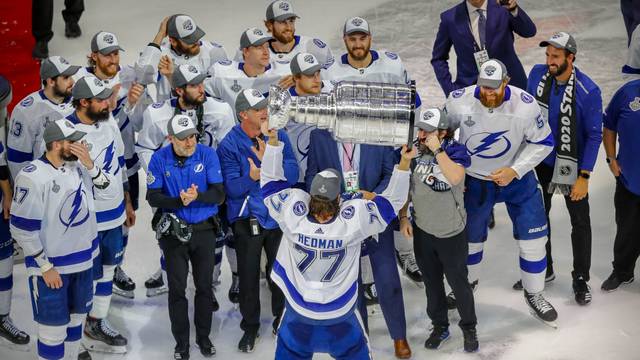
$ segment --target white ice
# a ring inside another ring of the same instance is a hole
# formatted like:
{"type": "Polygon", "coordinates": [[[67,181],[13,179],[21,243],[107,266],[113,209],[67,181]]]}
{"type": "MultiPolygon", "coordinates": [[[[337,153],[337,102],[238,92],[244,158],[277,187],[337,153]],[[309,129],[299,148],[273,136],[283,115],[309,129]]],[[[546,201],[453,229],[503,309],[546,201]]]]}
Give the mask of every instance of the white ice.
{"type": "MultiPolygon", "coordinates": [[[[426,299],[424,291],[403,277],[408,339],[416,359],[640,359],[640,285],[636,282],[613,293],[602,293],[599,285],[611,273],[612,250],[615,231],[613,196],[615,181],[607,169],[602,149],[590,186],[590,196],[593,242],[591,281],[593,300],[589,306],[581,307],[574,302],[571,287],[572,260],[569,218],[562,198],[554,198],[552,214],[554,264],[557,278],[546,290],[547,297],[559,312],[558,329],[554,331],[529,315],[521,293],[510,289],[519,276],[516,247],[504,206],[496,206],[496,228],[491,231],[485,250],[483,272],[476,296],[480,350],[477,354],[462,353],[462,334],[455,324],[460,318],[450,311],[452,338],[437,351],[429,351],[422,347],[427,334],[426,299]]],[[[54,22],[55,37],[50,44],[51,55],[64,55],[73,63],[84,63],[91,36],[101,29],[115,32],[126,51],[121,56],[122,63],[132,63],[146,44],[152,40],[163,17],[175,13],[189,13],[207,33],[206,38],[222,43],[231,55],[238,42],[239,35],[246,27],[261,26],[267,0],[206,0],[190,1],[144,0],[137,1],[112,0],[108,1],[86,1],[87,9],[80,22],[84,34],[79,39],[68,40],[63,37],[64,25],[60,12],[63,1],[57,1],[54,22]]],[[[327,41],[335,53],[343,52],[340,34],[343,21],[350,16],[361,15],[369,20],[373,31],[373,47],[398,52],[418,84],[421,95],[428,105],[441,105],[444,99],[429,62],[441,12],[460,1],[407,0],[390,2],[380,0],[336,1],[298,1],[293,3],[300,17],[297,23],[297,33],[319,37],[327,41]]],[[[568,0],[524,0],[519,2],[539,27],[535,39],[517,39],[516,45],[526,70],[544,60],[544,50],[537,47],[538,42],[559,30],[572,31],[579,45],[577,65],[600,85],[605,106],[621,83],[620,69],[626,58],[626,38],[618,1],[568,0]]],[[[114,297],[109,320],[130,340],[126,356],[92,353],[93,359],[171,359],[174,344],[169,325],[166,297],[146,299],[143,282],[158,266],[159,251],[149,227],[150,209],[143,199],[137,223],[132,231],[124,265],[125,270],[138,283],[134,301],[114,297]]],[[[215,315],[211,337],[217,348],[219,359],[273,359],[275,338],[270,333],[271,316],[267,299],[262,304],[262,337],[253,354],[239,354],[236,349],[241,334],[239,312],[233,309],[226,295],[230,281],[228,266],[224,260],[222,284],[217,293],[222,308],[215,315]]],[[[12,315],[16,324],[30,333],[34,344],[36,327],[33,323],[24,265],[16,265],[12,315]]],[[[383,317],[370,318],[372,352],[376,359],[393,359],[393,348],[383,317]]],[[[35,352],[23,353],[0,347],[0,360],[35,358],[35,352]]],[[[193,345],[190,353],[194,360],[202,357],[193,345]]],[[[268,293],[263,283],[262,294],[268,293]]],[[[192,287],[187,294],[192,300],[192,287]]]]}

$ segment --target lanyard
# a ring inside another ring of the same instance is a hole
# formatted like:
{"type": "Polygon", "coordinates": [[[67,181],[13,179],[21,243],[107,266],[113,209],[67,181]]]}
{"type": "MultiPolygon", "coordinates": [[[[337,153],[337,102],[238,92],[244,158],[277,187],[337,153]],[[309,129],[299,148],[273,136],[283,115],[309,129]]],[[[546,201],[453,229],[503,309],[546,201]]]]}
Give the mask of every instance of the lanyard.
{"type": "Polygon", "coordinates": [[[352,144],[353,147],[350,156],[346,149],[343,143],[342,145],[343,151],[346,155],[349,162],[350,167],[353,169],[353,160],[355,152],[356,146],[356,144],[352,144]]]}

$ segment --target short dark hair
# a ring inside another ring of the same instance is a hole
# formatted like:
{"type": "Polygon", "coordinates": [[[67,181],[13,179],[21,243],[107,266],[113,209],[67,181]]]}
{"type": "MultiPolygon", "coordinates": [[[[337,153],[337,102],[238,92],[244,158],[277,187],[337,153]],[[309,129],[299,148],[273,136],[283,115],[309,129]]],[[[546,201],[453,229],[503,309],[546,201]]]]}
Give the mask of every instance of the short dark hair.
{"type": "Polygon", "coordinates": [[[47,143],[46,144],[46,151],[52,151],[53,149],[53,143],[55,142],[49,142],[47,143]]]}
{"type": "Polygon", "coordinates": [[[333,200],[330,200],[324,197],[320,196],[311,196],[309,203],[309,214],[316,216],[327,217],[331,217],[338,213],[340,208],[339,197],[333,200]]]}
{"type": "Polygon", "coordinates": [[[43,87],[46,87],[47,83],[47,79],[53,79],[51,80],[56,81],[59,76],[60,75],[56,75],[56,76],[45,79],[42,79],[42,83],[43,87]]]}

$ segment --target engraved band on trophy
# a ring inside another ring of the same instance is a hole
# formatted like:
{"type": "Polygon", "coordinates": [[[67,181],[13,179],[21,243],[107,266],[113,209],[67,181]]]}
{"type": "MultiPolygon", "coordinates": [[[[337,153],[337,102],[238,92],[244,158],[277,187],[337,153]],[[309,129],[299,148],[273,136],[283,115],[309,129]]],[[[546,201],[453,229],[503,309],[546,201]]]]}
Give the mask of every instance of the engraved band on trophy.
{"type": "Polygon", "coordinates": [[[413,139],[415,100],[415,81],[409,85],[365,82],[343,81],[335,85],[333,92],[306,96],[291,96],[287,90],[274,86],[270,88],[268,109],[269,119],[269,127],[281,129],[290,121],[302,124],[313,125],[331,132],[336,141],[366,144],[398,146],[412,143],[413,139]]]}

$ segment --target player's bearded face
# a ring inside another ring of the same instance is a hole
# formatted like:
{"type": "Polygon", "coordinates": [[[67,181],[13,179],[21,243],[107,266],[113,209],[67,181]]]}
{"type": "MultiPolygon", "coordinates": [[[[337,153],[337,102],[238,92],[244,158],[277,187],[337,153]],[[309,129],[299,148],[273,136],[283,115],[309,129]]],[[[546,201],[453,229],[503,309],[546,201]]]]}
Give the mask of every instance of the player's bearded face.
{"type": "Polygon", "coordinates": [[[481,87],[480,94],[480,100],[483,105],[488,108],[495,108],[501,105],[503,101],[505,92],[504,93],[505,86],[504,82],[500,87],[496,89],[492,89],[484,87],[481,87]]]}
{"type": "Polygon", "coordinates": [[[61,75],[56,78],[55,83],[53,90],[55,96],[64,98],[65,97],[71,96],[72,92],[72,88],[74,84],[74,79],[70,76],[61,75]]]}
{"type": "Polygon", "coordinates": [[[370,50],[371,42],[371,36],[367,34],[359,33],[353,33],[344,37],[345,46],[349,54],[353,59],[357,61],[361,61],[365,59],[368,55],[370,50]]]}
{"type": "Polygon", "coordinates": [[[274,21],[272,24],[272,34],[275,39],[279,42],[284,44],[288,44],[294,40],[295,30],[295,22],[296,18],[292,17],[283,21],[274,21]]]}
{"type": "Polygon", "coordinates": [[[182,98],[186,105],[191,106],[197,106],[203,104],[205,101],[205,96],[204,87],[203,83],[195,85],[188,85],[184,88],[184,92],[182,98]]]}
{"type": "Polygon", "coordinates": [[[201,42],[197,41],[195,43],[190,45],[180,40],[177,40],[173,43],[172,44],[174,49],[178,54],[183,55],[194,56],[199,54],[200,50],[200,43],[201,42]]]}
{"type": "Polygon", "coordinates": [[[179,138],[173,137],[172,140],[173,148],[175,152],[178,156],[185,157],[190,157],[195,151],[197,143],[196,135],[194,134],[182,140],[177,139],[179,138]]]}
{"type": "Polygon", "coordinates": [[[561,75],[562,74],[568,69],[569,65],[569,64],[566,57],[565,57],[563,62],[559,64],[555,64],[555,63],[548,64],[548,68],[550,75],[555,76],[561,75]]]}
{"type": "Polygon", "coordinates": [[[72,162],[72,161],[76,161],[78,160],[77,156],[73,155],[71,151],[70,150],[69,145],[73,142],[67,141],[69,140],[64,140],[60,149],[59,153],[59,157],[65,161],[72,162]]]}
{"type": "Polygon", "coordinates": [[[119,65],[119,51],[115,50],[107,55],[106,56],[96,51],[94,59],[96,66],[100,71],[100,72],[109,77],[113,77],[117,74],[119,65]]]}
{"type": "Polygon", "coordinates": [[[110,113],[109,112],[109,105],[108,100],[91,99],[89,102],[89,106],[87,109],[86,114],[91,120],[95,122],[106,121],[109,117],[110,113]]]}
{"type": "Polygon", "coordinates": [[[319,94],[321,90],[321,84],[322,86],[320,72],[319,70],[312,75],[307,75],[301,74],[293,79],[296,83],[296,87],[300,89],[305,94],[319,94]]]}

